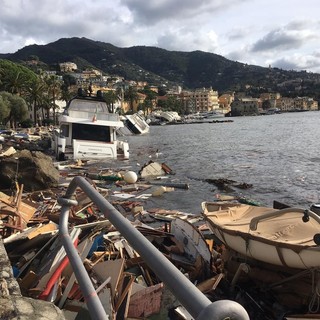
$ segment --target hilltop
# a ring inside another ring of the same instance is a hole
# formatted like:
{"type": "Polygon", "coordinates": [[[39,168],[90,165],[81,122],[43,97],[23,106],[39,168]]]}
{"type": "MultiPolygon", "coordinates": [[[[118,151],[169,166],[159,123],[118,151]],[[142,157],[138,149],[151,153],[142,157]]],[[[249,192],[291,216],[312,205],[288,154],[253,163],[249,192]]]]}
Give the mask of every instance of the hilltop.
{"type": "Polygon", "coordinates": [[[45,45],[33,45],[27,46],[12,54],[1,54],[0,58],[8,59],[20,63],[27,61],[32,56],[37,56],[42,63],[50,70],[57,69],[59,63],[68,61],[76,63],[79,69],[90,67],[97,68],[106,74],[123,76],[127,80],[142,80],[154,85],[169,84],[178,84],[186,88],[212,87],[220,92],[230,90],[238,91],[246,89],[254,93],[270,91],[285,91],[287,95],[291,93],[297,96],[297,87],[299,95],[308,95],[320,99],[320,74],[310,73],[303,71],[289,71],[276,68],[265,68],[260,66],[250,65],[230,60],[216,54],[200,51],[184,52],[167,50],[155,47],[141,46],[135,46],[127,48],[120,48],[108,43],[77,37],[73,38],[63,38],[45,45]]]}

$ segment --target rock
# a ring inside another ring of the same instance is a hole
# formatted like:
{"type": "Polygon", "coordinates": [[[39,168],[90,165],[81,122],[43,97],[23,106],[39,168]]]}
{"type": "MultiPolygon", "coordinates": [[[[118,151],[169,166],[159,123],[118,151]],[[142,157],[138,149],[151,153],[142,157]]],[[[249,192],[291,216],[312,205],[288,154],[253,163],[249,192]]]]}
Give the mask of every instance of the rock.
{"type": "Polygon", "coordinates": [[[24,150],[16,152],[13,156],[0,159],[0,189],[6,189],[11,188],[13,184],[16,180],[19,184],[23,184],[26,191],[35,191],[47,189],[57,185],[59,181],[59,171],[54,166],[51,158],[40,151],[35,151],[24,150]]]}

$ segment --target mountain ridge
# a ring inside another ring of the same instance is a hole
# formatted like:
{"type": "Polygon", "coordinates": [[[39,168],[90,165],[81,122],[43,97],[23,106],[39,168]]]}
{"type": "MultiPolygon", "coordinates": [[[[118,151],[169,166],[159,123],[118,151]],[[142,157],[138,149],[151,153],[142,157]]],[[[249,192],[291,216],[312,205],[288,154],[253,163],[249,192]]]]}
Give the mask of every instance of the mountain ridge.
{"type": "MultiPolygon", "coordinates": [[[[0,54],[0,58],[2,58],[21,63],[26,61],[32,56],[36,56],[51,69],[57,68],[59,63],[68,61],[77,63],[80,70],[89,67],[93,67],[111,75],[119,75],[129,80],[136,80],[147,81],[152,85],[171,84],[177,84],[190,89],[208,87],[221,91],[232,90],[238,90],[248,87],[260,88],[265,91],[278,89],[278,84],[286,81],[317,82],[320,78],[319,74],[302,71],[293,71],[276,68],[269,68],[232,61],[220,55],[199,50],[190,52],[180,51],[173,51],[151,46],[135,46],[124,48],[120,48],[108,43],[84,38],[75,37],[71,38],[62,38],[45,45],[28,45],[11,54],[0,54]]],[[[317,96],[320,95],[320,88],[317,88],[317,96]]]]}

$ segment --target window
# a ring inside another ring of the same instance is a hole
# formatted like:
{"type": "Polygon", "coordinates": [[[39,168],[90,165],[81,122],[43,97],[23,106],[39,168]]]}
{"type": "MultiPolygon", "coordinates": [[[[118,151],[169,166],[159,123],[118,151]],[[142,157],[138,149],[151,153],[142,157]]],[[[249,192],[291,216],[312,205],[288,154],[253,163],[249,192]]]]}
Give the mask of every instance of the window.
{"type": "Polygon", "coordinates": [[[72,139],[87,140],[99,141],[104,142],[111,142],[110,131],[110,127],[106,126],[90,125],[77,124],[73,124],[72,129],[72,139]]]}
{"type": "Polygon", "coordinates": [[[69,137],[69,125],[67,125],[63,124],[62,126],[61,124],[61,135],[65,137],[69,137]]]}

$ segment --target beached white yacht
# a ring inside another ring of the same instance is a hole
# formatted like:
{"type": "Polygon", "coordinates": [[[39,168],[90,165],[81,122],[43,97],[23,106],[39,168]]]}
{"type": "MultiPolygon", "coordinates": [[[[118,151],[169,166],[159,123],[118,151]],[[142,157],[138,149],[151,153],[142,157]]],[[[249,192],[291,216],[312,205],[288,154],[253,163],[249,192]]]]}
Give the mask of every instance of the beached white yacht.
{"type": "Polygon", "coordinates": [[[53,133],[52,147],[58,160],[79,159],[104,159],[129,158],[129,149],[128,142],[119,140],[116,135],[116,131],[119,127],[123,127],[124,123],[120,119],[119,114],[110,112],[106,103],[103,98],[102,92],[98,91],[96,95],[87,95],[83,89],[79,89],[77,96],[70,100],[59,120],[60,128],[53,133]]]}

